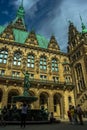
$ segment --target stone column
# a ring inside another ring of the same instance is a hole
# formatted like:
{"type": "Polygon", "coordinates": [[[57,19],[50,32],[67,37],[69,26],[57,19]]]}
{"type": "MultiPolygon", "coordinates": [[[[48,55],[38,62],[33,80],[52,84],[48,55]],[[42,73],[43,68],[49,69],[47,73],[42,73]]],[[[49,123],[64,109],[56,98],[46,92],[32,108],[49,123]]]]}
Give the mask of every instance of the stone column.
{"type": "Polygon", "coordinates": [[[61,97],[60,101],[61,105],[60,103],[61,107],[60,105],[61,109],[61,115],[60,116],[63,120],[64,116],[64,101],[63,97],[61,97]]]}
{"type": "Polygon", "coordinates": [[[8,92],[7,94],[5,90],[3,93],[2,102],[2,106],[1,107],[7,106],[8,98],[8,92]]]}
{"type": "Polygon", "coordinates": [[[51,94],[50,97],[48,99],[48,111],[50,112],[54,112],[54,107],[53,100],[53,96],[51,94]]]}

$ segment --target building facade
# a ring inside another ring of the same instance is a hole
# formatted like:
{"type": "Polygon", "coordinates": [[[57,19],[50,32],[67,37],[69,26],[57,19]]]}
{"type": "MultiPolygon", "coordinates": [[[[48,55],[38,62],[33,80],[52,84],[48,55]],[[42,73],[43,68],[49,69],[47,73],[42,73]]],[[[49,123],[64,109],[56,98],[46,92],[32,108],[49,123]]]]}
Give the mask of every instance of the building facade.
{"type": "Polygon", "coordinates": [[[76,28],[73,23],[70,22],[69,28],[68,43],[68,53],[70,61],[71,66],[72,74],[73,83],[75,84],[74,95],[75,93],[75,100],[76,98],[75,103],[76,105],[79,104],[81,105],[84,111],[87,111],[87,29],[82,20],[82,19],[81,17],[82,31],[83,32],[79,32],[76,28]]]}
{"type": "MultiPolygon", "coordinates": [[[[69,105],[75,105],[79,103],[86,108],[86,100],[85,100],[87,96],[86,92],[87,84],[87,65],[86,67],[87,61],[87,51],[86,36],[87,38],[86,32],[86,28],[83,28],[82,31],[84,33],[79,33],[76,29],[72,23],[70,23],[69,30],[69,36],[68,51],[67,53],[61,52],[60,48],[56,40],[55,36],[51,36],[50,40],[49,41],[42,36],[37,34],[32,29],[29,33],[25,25],[24,16],[25,12],[22,4],[18,7],[17,15],[14,20],[5,27],[6,26],[0,26],[0,107],[6,106],[12,104],[12,96],[21,95],[22,95],[23,91],[24,83],[24,77],[23,72],[28,71],[29,73],[29,77],[31,86],[29,90],[30,95],[38,97],[37,101],[31,104],[31,108],[34,109],[40,109],[42,106],[50,112],[53,112],[55,117],[60,118],[66,118],[67,116],[67,111],[69,107],[69,105]]],[[[17,105],[19,107],[20,107],[18,103],[17,105]]]]}

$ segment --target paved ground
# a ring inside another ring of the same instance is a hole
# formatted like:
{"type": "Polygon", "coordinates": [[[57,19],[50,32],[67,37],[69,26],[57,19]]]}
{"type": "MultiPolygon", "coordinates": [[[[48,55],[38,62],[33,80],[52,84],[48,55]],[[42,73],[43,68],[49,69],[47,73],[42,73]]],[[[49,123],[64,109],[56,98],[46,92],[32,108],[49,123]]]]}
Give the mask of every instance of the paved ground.
{"type": "Polygon", "coordinates": [[[68,123],[70,122],[64,122],[60,123],[56,124],[58,123],[54,124],[36,124],[38,125],[32,124],[26,125],[26,127],[24,128],[20,128],[20,126],[18,125],[8,125],[4,127],[0,126],[0,130],[23,130],[21,129],[26,130],[87,130],[87,120],[86,122],[85,120],[84,125],[72,125],[68,123]]]}

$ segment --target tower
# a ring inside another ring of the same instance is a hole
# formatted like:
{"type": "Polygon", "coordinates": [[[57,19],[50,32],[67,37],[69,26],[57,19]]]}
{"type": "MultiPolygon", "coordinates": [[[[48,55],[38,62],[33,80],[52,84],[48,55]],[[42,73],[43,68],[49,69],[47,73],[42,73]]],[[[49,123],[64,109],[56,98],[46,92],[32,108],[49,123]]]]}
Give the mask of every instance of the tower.
{"type": "Polygon", "coordinates": [[[69,26],[68,41],[68,53],[71,64],[72,75],[73,77],[73,81],[75,85],[74,93],[75,93],[76,104],[81,104],[84,109],[85,103],[86,105],[85,97],[85,93],[87,93],[87,81],[86,83],[87,78],[86,80],[87,74],[87,64],[86,66],[87,62],[86,63],[87,59],[87,29],[82,20],[81,15],[80,17],[81,21],[81,25],[82,31],[80,32],[77,30],[73,23],[70,22],[69,26]]]}

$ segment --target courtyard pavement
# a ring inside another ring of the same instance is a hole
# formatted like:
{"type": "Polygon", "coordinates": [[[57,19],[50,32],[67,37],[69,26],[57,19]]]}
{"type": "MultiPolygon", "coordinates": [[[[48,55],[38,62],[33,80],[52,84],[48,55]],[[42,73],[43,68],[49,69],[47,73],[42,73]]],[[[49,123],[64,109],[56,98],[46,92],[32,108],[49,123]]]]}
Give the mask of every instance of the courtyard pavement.
{"type": "Polygon", "coordinates": [[[84,125],[72,125],[68,122],[67,122],[63,121],[65,122],[50,124],[29,124],[25,126],[27,127],[23,128],[22,128],[18,125],[8,125],[4,127],[5,126],[0,126],[0,130],[87,130],[87,121],[84,121],[84,125]]]}

